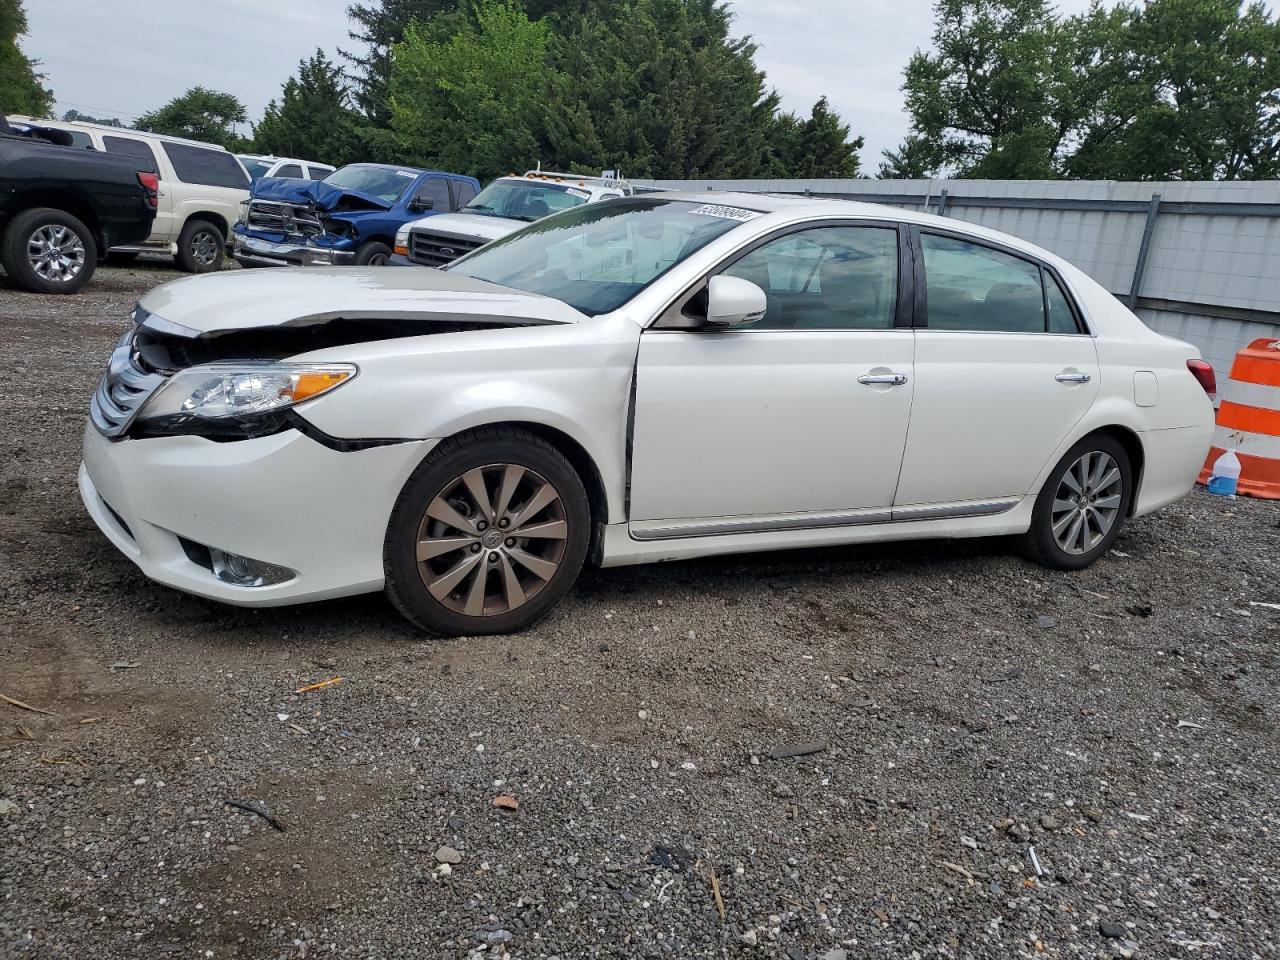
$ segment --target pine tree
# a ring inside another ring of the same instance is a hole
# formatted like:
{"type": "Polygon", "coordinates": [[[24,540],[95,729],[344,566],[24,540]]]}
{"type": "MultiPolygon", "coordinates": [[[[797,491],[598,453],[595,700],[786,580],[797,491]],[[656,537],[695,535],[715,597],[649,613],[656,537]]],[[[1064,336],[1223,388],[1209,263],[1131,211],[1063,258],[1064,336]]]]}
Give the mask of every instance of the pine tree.
{"type": "Polygon", "coordinates": [[[338,51],[354,68],[354,75],[350,78],[355,105],[376,125],[386,127],[390,121],[389,85],[392,69],[392,47],[404,39],[407,28],[414,20],[426,23],[438,14],[456,11],[459,6],[458,0],[371,0],[367,3],[357,2],[348,5],[347,14],[356,27],[348,35],[361,48],[353,53],[338,51]]]}
{"type": "Polygon", "coordinates": [[[318,49],[310,58],[299,62],[298,73],[284,84],[280,101],[272,100],[266,108],[263,119],[254,129],[254,148],[268,153],[319,161],[337,166],[361,158],[356,117],[350,106],[350,99],[342,71],[318,49]]]}

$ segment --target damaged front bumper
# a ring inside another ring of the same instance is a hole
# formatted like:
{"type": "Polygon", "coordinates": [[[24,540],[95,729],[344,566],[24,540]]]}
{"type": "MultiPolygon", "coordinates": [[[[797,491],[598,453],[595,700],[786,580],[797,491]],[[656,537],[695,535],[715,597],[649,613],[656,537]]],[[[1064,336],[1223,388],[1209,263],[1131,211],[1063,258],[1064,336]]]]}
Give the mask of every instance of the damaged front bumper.
{"type": "Polygon", "coordinates": [[[232,256],[237,262],[247,266],[300,266],[319,265],[323,266],[350,265],[355,262],[355,250],[324,244],[315,244],[288,240],[278,241],[265,239],[251,235],[238,224],[233,233],[232,244],[232,256]]]}

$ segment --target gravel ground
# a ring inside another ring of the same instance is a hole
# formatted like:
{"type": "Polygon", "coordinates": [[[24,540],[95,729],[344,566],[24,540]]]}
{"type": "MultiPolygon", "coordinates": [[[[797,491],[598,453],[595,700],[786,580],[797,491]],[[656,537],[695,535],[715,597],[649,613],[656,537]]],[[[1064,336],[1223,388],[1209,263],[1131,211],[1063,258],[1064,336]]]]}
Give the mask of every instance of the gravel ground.
{"type": "Polygon", "coordinates": [[[586,573],[559,613],[525,635],[453,641],[415,635],[380,596],[268,612],[224,608],[150,584],[104,540],[79,506],[74,479],[87,398],[136,295],[174,273],[144,260],[134,269],[106,269],[76,298],[34,297],[0,286],[0,407],[7,430],[0,447],[0,692],[49,714],[0,703],[0,957],[550,957],[1276,957],[1280,917],[1280,738],[1277,733],[1280,609],[1253,604],[1280,602],[1280,504],[1193,496],[1130,527],[1114,552],[1083,574],[1033,568],[1000,542],[915,543],[586,573]],[[223,802],[232,798],[265,809],[282,827],[223,802]],[[299,695],[295,688],[339,676],[342,683],[299,695]]]}

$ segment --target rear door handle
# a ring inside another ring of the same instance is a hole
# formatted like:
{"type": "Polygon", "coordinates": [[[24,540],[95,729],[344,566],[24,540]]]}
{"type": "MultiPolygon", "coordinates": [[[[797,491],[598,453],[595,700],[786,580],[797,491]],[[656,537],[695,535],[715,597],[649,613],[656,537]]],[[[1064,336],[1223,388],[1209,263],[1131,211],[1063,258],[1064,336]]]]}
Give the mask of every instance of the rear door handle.
{"type": "Polygon", "coordinates": [[[884,384],[891,385],[901,385],[906,383],[908,379],[906,375],[898,373],[893,373],[889,374],[869,374],[858,377],[858,383],[866,385],[884,384]]]}
{"type": "Polygon", "coordinates": [[[1061,373],[1055,376],[1055,380],[1062,383],[1085,383],[1090,382],[1092,378],[1089,374],[1081,373],[1061,373]]]}

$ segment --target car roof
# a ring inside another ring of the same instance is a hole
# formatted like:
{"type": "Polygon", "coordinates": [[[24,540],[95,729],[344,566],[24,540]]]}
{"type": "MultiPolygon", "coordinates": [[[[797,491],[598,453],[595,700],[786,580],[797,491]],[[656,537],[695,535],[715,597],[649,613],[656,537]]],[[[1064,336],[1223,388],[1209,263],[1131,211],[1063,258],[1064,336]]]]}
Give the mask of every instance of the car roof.
{"type": "Polygon", "coordinates": [[[925,226],[987,240],[1058,264],[1066,262],[1052,252],[1014,236],[968,222],[886,204],[808,196],[722,191],[669,191],[653,196],[662,199],[737,207],[766,214],[779,214],[783,218],[834,218],[877,219],[925,226]]]}
{"type": "Polygon", "coordinates": [[[398,171],[408,171],[417,174],[431,174],[468,179],[472,179],[464,175],[446,171],[431,169],[424,169],[406,165],[364,162],[345,164],[342,169],[346,167],[367,167],[398,171]]]}
{"type": "Polygon", "coordinates": [[[106,125],[81,121],[67,121],[10,115],[9,120],[55,129],[86,130],[94,130],[106,135],[117,135],[170,142],[226,152],[231,152],[221,145],[131,128],[106,125]]]}

